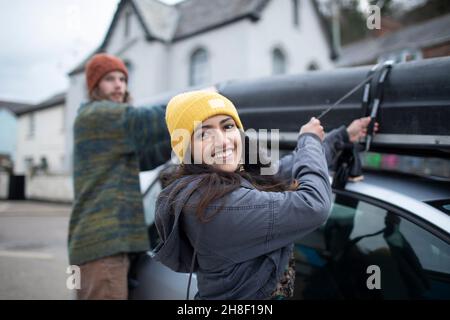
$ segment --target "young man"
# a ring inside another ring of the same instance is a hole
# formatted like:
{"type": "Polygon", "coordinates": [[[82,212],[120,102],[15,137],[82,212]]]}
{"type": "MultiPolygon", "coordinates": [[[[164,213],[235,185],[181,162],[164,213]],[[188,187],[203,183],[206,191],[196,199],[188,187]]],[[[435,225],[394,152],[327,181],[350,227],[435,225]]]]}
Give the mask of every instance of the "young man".
{"type": "Polygon", "coordinates": [[[141,108],[133,108],[128,103],[130,99],[127,89],[128,72],[124,63],[116,57],[106,54],[97,54],[86,65],[86,78],[90,101],[79,108],[74,127],[74,183],[75,199],[69,227],[68,247],[70,264],[80,266],[81,278],[81,289],[77,291],[77,299],[128,299],[128,288],[129,254],[149,250],[149,241],[144,216],[139,181],[140,168],[147,170],[154,168],[170,159],[170,139],[165,122],[165,107],[141,108]]]}

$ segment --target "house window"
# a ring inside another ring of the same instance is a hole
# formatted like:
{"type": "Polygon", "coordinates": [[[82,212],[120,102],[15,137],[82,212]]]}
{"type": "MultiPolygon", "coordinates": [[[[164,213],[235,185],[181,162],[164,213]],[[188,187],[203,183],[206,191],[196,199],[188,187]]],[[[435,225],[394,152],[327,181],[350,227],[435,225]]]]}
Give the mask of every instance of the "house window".
{"type": "Polygon", "coordinates": [[[208,53],[204,48],[199,48],[193,52],[190,58],[189,86],[195,86],[209,83],[210,81],[209,68],[208,53]]]}
{"type": "Polygon", "coordinates": [[[28,138],[32,138],[34,136],[35,132],[35,115],[34,113],[30,113],[28,119],[28,138]]]}
{"type": "Polygon", "coordinates": [[[293,18],[293,23],[295,27],[298,27],[299,25],[299,0],[292,0],[293,18]]]}
{"type": "Polygon", "coordinates": [[[281,49],[277,48],[275,48],[272,53],[272,74],[275,75],[282,74],[286,73],[286,59],[285,55],[281,49]]]}
{"type": "Polygon", "coordinates": [[[307,71],[315,71],[320,69],[320,68],[317,62],[313,61],[309,63],[307,67],[307,71]]]}
{"type": "Polygon", "coordinates": [[[128,37],[130,34],[131,18],[132,14],[128,9],[125,13],[124,33],[125,38],[129,38],[128,37]]]}
{"type": "Polygon", "coordinates": [[[24,158],[24,164],[26,172],[31,172],[31,171],[33,168],[34,164],[33,157],[29,156],[28,156],[24,158]]]}
{"type": "Polygon", "coordinates": [[[134,72],[134,67],[132,63],[130,61],[126,60],[125,59],[125,64],[128,72],[127,87],[127,91],[129,92],[133,91],[132,88],[132,84],[134,72]]]}

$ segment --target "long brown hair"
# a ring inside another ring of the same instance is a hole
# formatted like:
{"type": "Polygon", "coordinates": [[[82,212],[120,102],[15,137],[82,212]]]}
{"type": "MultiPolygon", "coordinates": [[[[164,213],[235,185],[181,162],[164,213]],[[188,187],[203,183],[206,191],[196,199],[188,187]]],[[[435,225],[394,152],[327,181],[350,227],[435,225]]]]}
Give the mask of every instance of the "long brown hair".
{"type": "MultiPolygon", "coordinates": [[[[160,177],[164,187],[179,179],[186,177],[183,182],[177,184],[175,188],[171,194],[176,195],[185,188],[193,181],[198,179],[198,183],[195,189],[189,195],[196,190],[200,190],[204,192],[199,202],[195,205],[197,218],[203,222],[209,222],[225,205],[225,200],[224,196],[232,192],[240,187],[242,178],[251,183],[257,190],[264,191],[279,192],[296,190],[299,185],[297,181],[284,181],[273,175],[261,175],[259,170],[271,164],[263,165],[261,159],[262,155],[266,154],[265,150],[261,148],[257,144],[256,164],[249,164],[250,154],[250,139],[245,135],[245,142],[244,163],[242,168],[234,172],[226,172],[205,164],[184,164],[176,166],[175,170],[163,172],[160,177]],[[215,210],[213,214],[206,217],[205,212],[208,206],[216,200],[222,200],[221,205],[215,210]]],[[[169,203],[173,205],[176,196],[173,196],[169,203]]]]}

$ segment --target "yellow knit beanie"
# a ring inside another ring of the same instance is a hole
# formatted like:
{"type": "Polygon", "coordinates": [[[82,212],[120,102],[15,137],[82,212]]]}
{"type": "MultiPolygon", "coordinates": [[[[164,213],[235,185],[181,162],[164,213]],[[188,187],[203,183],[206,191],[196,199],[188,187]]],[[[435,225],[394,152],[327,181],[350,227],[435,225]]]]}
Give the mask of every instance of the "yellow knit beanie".
{"type": "Polygon", "coordinates": [[[171,145],[174,152],[180,161],[182,163],[190,143],[191,137],[195,129],[195,125],[215,115],[228,115],[233,118],[238,128],[244,130],[236,109],[231,101],[219,93],[212,91],[201,90],[186,92],[178,95],[172,98],[169,102],[166,109],[166,122],[171,138],[171,145]]]}

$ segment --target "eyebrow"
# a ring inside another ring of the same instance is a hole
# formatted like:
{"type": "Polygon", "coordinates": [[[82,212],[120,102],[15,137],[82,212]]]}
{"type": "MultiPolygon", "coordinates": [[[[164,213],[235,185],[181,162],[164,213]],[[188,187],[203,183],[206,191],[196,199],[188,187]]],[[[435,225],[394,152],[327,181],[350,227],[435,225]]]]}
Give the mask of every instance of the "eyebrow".
{"type": "MultiPolygon", "coordinates": [[[[203,125],[203,126],[198,128],[197,130],[196,128],[196,132],[201,129],[206,129],[214,127],[210,125],[203,125]]],[[[232,117],[228,117],[220,121],[220,124],[222,124],[226,122],[231,119],[232,119],[232,117]]]]}

